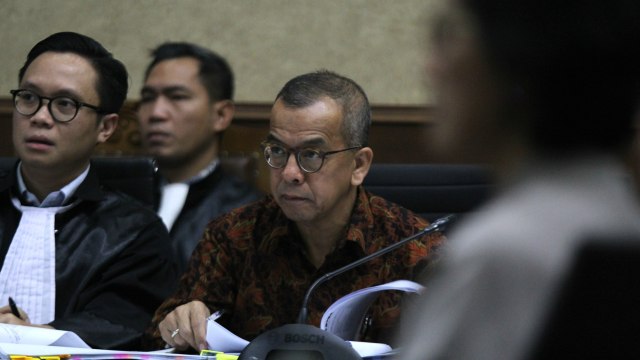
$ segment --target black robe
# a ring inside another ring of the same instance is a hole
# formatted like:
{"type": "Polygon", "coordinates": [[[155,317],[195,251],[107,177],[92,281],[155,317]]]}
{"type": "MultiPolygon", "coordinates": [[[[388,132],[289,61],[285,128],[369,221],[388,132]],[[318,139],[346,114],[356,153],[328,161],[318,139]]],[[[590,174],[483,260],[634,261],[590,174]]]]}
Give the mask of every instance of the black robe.
{"type": "MultiPolygon", "coordinates": [[[[138,349],[141,335],[161,301],[171,293],[177,282],[177,272],[169,244],[169,237],[163,224],[153,211],[128,196],[101,186],[93,167],[73,196],[79,203],[67,212],[56,215],[56,295],[55,320],[48,324],[57,329],[76,332],[90,347],[105,349],[138,349]]],[[[10,244],[21,216],[11,202],[11,196],[18,194],[15,167],[13,171],[0,173],[0,268],[3,264],[10,244]]]]}
{"type": "MultiPolygon", "coordinates": [[[[175,221],[170,232],[173,250],[175,254],[179,272],[183,272],[194,249],[201,238],[208,223],[215,218],[235,208],[247,204],[263,197],[262,193],[241,180],[224,172],[219,164],[212,173],[200,180],[190,185],[188,194],[182,209],[175,221]]],[[[156,197],[159,203],[160,195],[160,188],[158,188],[156,197]]],[[[159,204],[157,202],[156,210],[159,204]]]]}

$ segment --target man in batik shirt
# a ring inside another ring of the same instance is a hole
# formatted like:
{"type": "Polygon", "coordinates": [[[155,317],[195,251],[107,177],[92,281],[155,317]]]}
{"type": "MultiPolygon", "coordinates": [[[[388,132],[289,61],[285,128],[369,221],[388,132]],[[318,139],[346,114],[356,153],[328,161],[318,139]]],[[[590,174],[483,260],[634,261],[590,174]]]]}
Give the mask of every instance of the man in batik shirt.
{"type": "MultiPolygon", "coordinates": [[[[269,329],[295,322],[306,291],[317,278],[426,228],[428,222],[408,210],[369,193],[361,185],[372,163],[373,151],[367,145],[367,136],[370,125],[370,108],[365,92],[352,80],[328,71],[320,71],[299,76],[289,81],[279,93],[272,109],[269,134],[262,145],[265,158],[270,168],[271,196],[259,202],[234,210],[210,223],[194,253],[177,291],[158,310],[146,335],[148,348],[160,348],[167,344],[180,350],[205,348],[206,319],[213,311],[226,310],[218,322],[237,335],[249,340],[269,329]]],[[[426,258],[443,240],[441,233],[420,238],[395,251],[353,269],[318,287],[311,296],[309,304],[309,324],[319,325],[322,314],[331,303],[353,291],[395,280],[414,278],[426,258]]],[[[371,326],[362,339],[368,341],[388,341],[398,316],[401,296],[393,291],[380,296],[371,307],[371,326]]]]}

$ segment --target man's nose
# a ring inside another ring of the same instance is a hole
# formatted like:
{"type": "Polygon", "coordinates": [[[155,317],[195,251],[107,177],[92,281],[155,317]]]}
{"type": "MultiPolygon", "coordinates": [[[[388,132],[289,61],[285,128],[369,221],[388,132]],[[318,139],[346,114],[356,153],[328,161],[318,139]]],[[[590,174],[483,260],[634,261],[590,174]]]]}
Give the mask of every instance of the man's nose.
{"type": "Polygon", "coordinates": [[[158,96],[147,104],[148,108],[148,120],[163,120],[167,118],[169,113],[169,102],[167,98],[163,96],[158,96]]]}
{"type": "Polygon", "coordinates": [[[50,101],[49,99],[41,99],[42,102],[40,108],[32,115],[28,117],[34,122],[46,124],[52,124],[55,122],[52,115],[48,105],[49,105],[50,101]]]}
{"type": "Polygon", "coordinates": [[[287,161],[282,171],[284,179],[289,182],[294,182],[299,183],[303,181],[304,177],[304,172],[298,165],[295,153],[290,153],[288,157],[287,161]]]}

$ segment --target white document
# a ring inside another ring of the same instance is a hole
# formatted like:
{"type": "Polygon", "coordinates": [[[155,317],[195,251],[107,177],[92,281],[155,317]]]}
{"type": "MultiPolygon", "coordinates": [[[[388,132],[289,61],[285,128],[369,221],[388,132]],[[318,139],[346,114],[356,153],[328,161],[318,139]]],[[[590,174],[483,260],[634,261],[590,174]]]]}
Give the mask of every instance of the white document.
{"type": "Polygon", "coordinates": [[[391,351],[393,349],[389,345],[381,343],[363,342],[353,341],[349,341],[354,350],[363,358],[377,355],[384,354],[391,351]]]}
{"type": "Polygon", "coordinates": [[[388,283],[359,290],[349,294],[339,299],[330,306],[325,312],[321,320],[320,328],[336,335],[346,340],[356,340],[366,314],[371,304],[382,291],[396,290],[411,293],[420,293],[425,287],[415,282],[407,280],[396,280],[388,283]]]}
{"type": "Polygon", "coordinates": [[[5,343],[40,345],[46,345],[61,346],[77,348],[90,348],[77,334],[72,332],[36,327],[7,324],[0,324],[0,342],[5,343]]]}
{"type": "Polygon", "coordinates": [[[114,357],[113,355],[120,352],[106,350],[102,350],[87,348],[79,348],[63,346],[52,346],[32,344],[26,344],[6,343],[0,342],[0,350],[5,354],[17,354],[30,356],[65,355],[63,354],[72,355],[83,355],[81,356],[89,355],[93,357],[104,355],[114,357]]]}
{"type": "Polygon", "coordinates": [[[203,357],[196,355],[192,355],[162,352],[146,352],[126,351],[104,350],[85,348],[81,348],[54,346],[7,343],[0,342],[0,355],[5,354],[35,356],[44,356],[71,355],[72,359],[95,360],[110,360],[117,359],[140,360],[202,360],[203,357]]]}
{"type": "Polygon", "coordinates": [[[227,353],[240,353],[248,344],[250,342],[239,337],[218,323],[212,318],[208,318],[207,324],[206,341],[210,350],[221,351],[227,353]]]}

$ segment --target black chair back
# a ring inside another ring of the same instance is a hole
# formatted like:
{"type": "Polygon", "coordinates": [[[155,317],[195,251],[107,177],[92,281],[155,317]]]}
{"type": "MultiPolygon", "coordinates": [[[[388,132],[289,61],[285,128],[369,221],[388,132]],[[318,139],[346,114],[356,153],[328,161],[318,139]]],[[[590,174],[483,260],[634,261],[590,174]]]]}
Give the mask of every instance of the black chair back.
{"type": "Polygon", "coordinates": [[[386,199],[401,205],[421,215],[431,221],[448,214],[463,215],[473,210],[481,204],[488,198],[493,187],[490,174],[487,168],[478,165],[446,164],[379,164],[373,163],[363,185],[367,190],[386,199]]]}
{"type": "MultiPolygon", "coordinates": [[[[138,200],[143,204],[153,208],[155,197],[155,190],[154,190],[156,167],[153,159],[146,157],[96,157],[92,159],[92,164],[95,168],[102,184],[106,186],[120,191],[138,200]]],[[[0,171],[12,171],[17,158],[13,157],[0,157],[0,171]]]]}
{"type": "Polygon", "coordinates": [[[92,165],[95,167],[101,182],[104,185],[120,191],[138,200],[143,204],[153,208],[156,195],[155,191],[156,175],[157,168],[154,159],[147,157],[96,157],[92,159],[92,165]]]}

